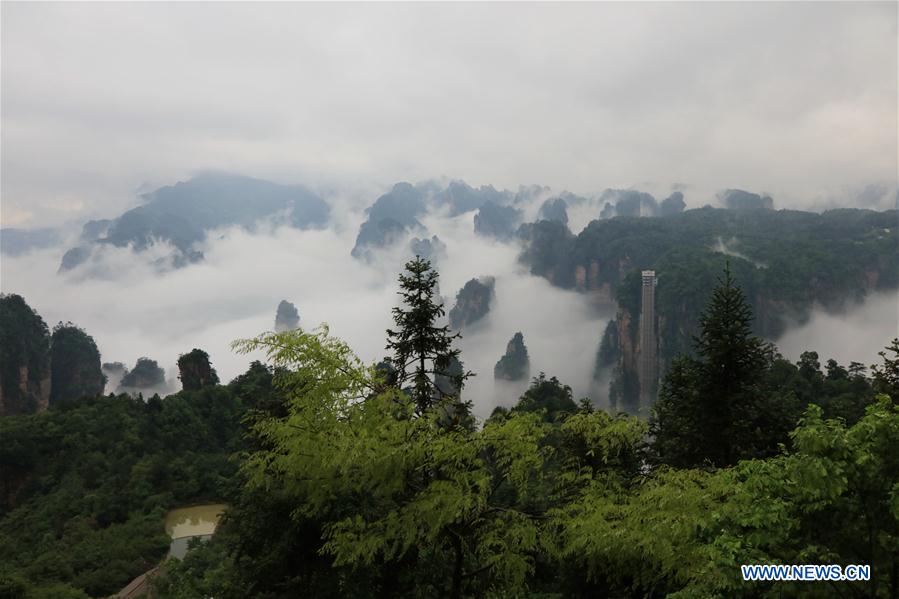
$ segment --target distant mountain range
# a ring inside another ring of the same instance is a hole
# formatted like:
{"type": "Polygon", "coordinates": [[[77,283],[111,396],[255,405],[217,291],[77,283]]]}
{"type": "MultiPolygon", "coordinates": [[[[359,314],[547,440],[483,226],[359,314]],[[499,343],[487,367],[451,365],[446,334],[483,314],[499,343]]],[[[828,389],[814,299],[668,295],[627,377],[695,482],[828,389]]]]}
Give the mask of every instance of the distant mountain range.
{"type": "Polygon", "coordinates": [[[130,247],[141,252],[157,242],[166,242],[172,245],[171,266],[177,267],[201,260],[203,255],[195,246],[204,240],[208,231],[227,226],[253,228],[260,219],[273,218],[299,229],[322,228],[328,224],[330,207],[322,198],[301,185],[283,185],[243,176],[217,173],[209,173],[143,195],[144,204],[126,212],[116,219],[90,221],[84,225],[79,245],[68,250],[61,259],[60,271],[73,269],[88,260],[95,249],[104,245],[130,247]]]}

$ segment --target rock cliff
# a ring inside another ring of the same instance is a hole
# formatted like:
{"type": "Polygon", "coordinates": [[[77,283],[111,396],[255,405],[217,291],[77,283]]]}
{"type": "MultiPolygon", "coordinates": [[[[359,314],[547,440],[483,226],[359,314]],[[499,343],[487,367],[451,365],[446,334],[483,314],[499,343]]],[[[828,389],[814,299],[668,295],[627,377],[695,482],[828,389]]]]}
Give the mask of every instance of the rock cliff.
{"type": "Polygon", "coordinates": [[[107,379],[102,371],[100,353],[93,338],[84,331],[71,323],[60,323],[54,328],[51,340],[51,366],[52,380],[50,400],[52,406],[77,400],[83,397],[92,397],[103,393],[107,379]]]}
{"type": "Polygon", "coordinates": [[[491,300],[494,293],[495,281],[494,277],[483,277],[479,279],[470,279],[457,294],[455,304],[449,313],[449,319],[450,327],[456,330],[460,330],[481,320],[489,313],[491,300]]]}
{"type": "Polygon", "coordinates": [[[299,327],[300,317],[297,309],[295,305],[287,300],[282,300],[277,307],[274,329],[277,333],[296,329],[299,327]]]}
{"type": "Polygon", "coordinates": [[[505,353],[496,364],[494,370],[494,378],[500,380],[517,381],[529,379],[530,373],[530,366],[528,353],[521,332],[517,332],[508,343],[506,349],[505,353]]]}
{"type": "Polygon", "coordinates": [[[18,295],[0,295],[0,415],[26,414],[46,410],[50,402],[51,387],[50,352],[50,335],[46,322],[18,295]]]}

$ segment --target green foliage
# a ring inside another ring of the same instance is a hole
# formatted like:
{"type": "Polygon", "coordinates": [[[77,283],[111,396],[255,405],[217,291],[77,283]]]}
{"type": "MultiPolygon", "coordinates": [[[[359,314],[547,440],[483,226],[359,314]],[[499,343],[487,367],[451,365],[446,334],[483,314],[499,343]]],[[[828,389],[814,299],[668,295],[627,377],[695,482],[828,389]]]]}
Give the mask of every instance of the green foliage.
{"type": "Polygon", "coordinates": [[[0,294],[0,385],[3,401],[0,407],[0,415],[7,414],[32,413],[37,410],[39,402],[49,400],[49,388],[44,393],[44,380],[49,384],[50,350],[50,336],[46,323],[25,301],[21,296],[13,294],[0,294]]]}
{"type": "Polygon", "coordinates": [[[172,559],[167,561],[163,572],[152,579],[152,597],[160,599],[194,599],[200,597],[229,597],[238,596],[239,592],[230,581],[229,571],[233,567],[223,536],[217,533],[210,541],[197,544],[190,547],[183,560],[172,559]]]}
{"type": "Polygon", "coordinates": [[[878,392],[889,395],[895,402],[899,402],[899,338],[894,338],[888,347],[883,351],[879,352],[882,360],[882,365],[871,365],[872,373],[874,381],[874,387],[878,392]]]}
{"type": "Polygon", "coordinates": [[[839,420],[822,420],[820,408],[811,407],[792,436],[796,450],[767,460],[742,461],[736,467],[713,472],[661,469],[650,476],[639,478],[626,488],[595,478],[583,487],[578,498],[552,512],[561,539],[556,549],[560,559],[574,560],[586,568],[595,582],[610,594],[639,596],[654,594],[688,597],[841,597],[843,588],[854,596],[889,597],[899,584],[894,567],[899,528],[895,499],[899,486],[899,454],[899,410],[884,397],[855,425],[848,428],[839,420]],[[740,579],[740,563],[810,563],[871,564],[872,583],[842,583],[835,588],[822,583],[745,583],[740,579]]]}
{"type": "Polygon", "coordinates": [[[750,305],[726,272],[701,319],[695,354],[674,360],[652,422],[595,410],[588,401],[575,404],[570,387],[540,372],[513,409],[497,409],[481,428],[457,425],[454,401],[465,374],[447,329],[433,325],[443,309],[432,300],[437,278],[426,261],[415,260],[401,279],[404,306],[394,311],[398,331],[389,333],[395,360],[369,367],[326,328],[265,334],[233,344],[240,353],[261,352],[269,364],[255,362],[228,386],[215,385],[207,354],[197,349],[181,358],[183,392],[163,398],[95,397],[56,406],[43,414],[0,418],[0,596],[31,598],[105,596],[159,564],[152,591],[160,598],[415,597],[606,597],[893,597],[899,590],[899,407],[882,391],[895,391],[899,340],[892,342],[869,382],[860,363],[844,366],[808,351],[793,365],[752,335],[750,305]],[[183,560],[162,560],[169,543],[162,517],[171,507],[213,501],[230,504],[212,541],[194,546],[183,560]],[[745,583],[738,567],[745,563],[810,563],[871,564],[871,583],[745,583]]]}
{"type": "MultiPolygon", "coordinates": [[[[613,416],[573,402],[570,389],[553,377],[538,376],[514,409],[497,411],[480,429],[445,426],[440,404],[420,411],[412,397],[384,381],[384,369],[363,364],[346,344],[322,329],[268,334],[234,344],[242,352],[262,351],[272,366],[256,363],[228,388],[214,387],[139,404],[123,397],[89,400],[60,413],[76,414],[97,402],[161,416],[167,412],[190,431],[215,430],[241,413],[220,413],[224,393],[253,394],[245,444],[228,446],[229,436],[182,441],[240,452],[240,470],[216,489],[231,505],[213,541],[192,549],[184,560],[165,563],[153,589],[160,597],[523,596],[819,597],[837,592],[824,584],[746,583],[740,579],[740,563],[870,563],[878,581],[865,587],[855,582],[846,587],[873,597],[888,597],[899,583],[891,569],[899,536],[899,409],[884,395],[852,423],[823,417],[827,408],[811,406],[778,454],[713,470],[652,467],[647,458],[648,423],[627,415],[613,416]]],[[[197,487],[182,489],[167,480],[167,470],[155,470],[152,484],[173,489],[157,500],[140,467],[129,466],[129,487],[108,494],[131,503],[103,525],[75,498],[88,495],[90,470],[80,474],[80,492],[59,502],[71,508],[60,543],[66,552],[47,556],[46,544],[0,581],[15,592],[22,585],[69,584],[95,594],[148,563],[133,563],[134,546],[117,544],[125,537],[141,548],[140,556],[159,556],[150,546],[159,530],[163,508],[188,496],[203,496],[197,487]],[[72,564],[67,555],[84,555],[84,564],[107,563],[103,570],[72,564]]],[[[775,382],[789,393],[859,394],[870,390],[860,372],[831,362],[825,378],[815,355],[808,352],[797,366],[776,357],[766,363],[762,386],[775,382]]],[[[7,419],[14,442],[4,446],[4,459],[39,464],[28,448],[47,445],[45,426],[28,435],[16,429],[34,422],[36,417],[7,419]]],[[[698,359],[685,358],[679,371],[688,390],[702,377],[713,378],[698,359]]],[[[160,437],[157,442],[177,453],[165,456],[167,468],[184,468],[176,438],[160,437]]],[[[1,521],[0,534],[25,521],[47,522],[44,512],[15,520],[19,507],[1,521]]],[[[772,422],[740,408],[732,431],[740,439],[743,416],[768,428],[772,422]]],[[[709,317],[709,324],[744,340],[745,329],[709,317]]],[[[731,349],[707,335],[703,351],[724,356],[731,349]]],[[[741,314],[725,279],[722,304],[741,314]]],[[[778,423],[790,417],[766,404],[766,415],[778,423]]],[[[28,538],[55,538],[31,529],[28,538]]]]}
{"type": "MultiPolygon", "coordinates": [[[[421,410],[413,400],[392,387],[380,391],[378,370],[363,366],[345,344],[321,330],[315,333],[292,332],[265,336],[237,344],[242,351],[263,349],[277,365],[291,368],[279,376],[277,384],[289,392],[287,417],[262,420],[253,426],[262,449],[249,455],[242,468],[249,493],[283,492],[291,501],[294,526],[305,526],[314,521],[322,522],[322,551],[331,556],[335,567],[373,568],[377,571],[415,573],[419,587],[458,596],[464,585],[481,584],[485,587],[522,588],[532,568],[538,540],[536,521],[519,505],[540,499],[531,495],[530,482],[539,475],[547,450],[537,443],[545,431],[536,414],[518,414],[489,423],[480,431],[440,426],[440,410],[421,410]],[[426,566],[443,561],[452,565],[446,572],[426,566]]],[[[381,579],[376,584],[389,589],[393,583],[381,579]]]]}
{"type": "Polygon", "coordinates": [[[166,510],[180,505],[219,500],[227,494],[235,468],[228,455],[241,448],[240,420],[243,413],[242,401],[227,387],[208,387],[196,392],[182,392],[161,400],[157,395],[145,403],[125,395],[87,398],[34,415],[0,418],[0,499],[0,560],[37,588],[57,585],[47,596],[77,596],[58,585],[67,585],[93,596],[109,595],[160,562],[170,544],[162,523],[166,510]]]}
{"type": "Polygon", "coordinates": [[[89,596],[82,591],[68,585],[57,583],[34,585],[21,575],[9,570],[0,570],[0,597],[7,599],[88,599],[89,596]]]}
{"type": "Polygon", "coordinates": [[[697,332],[699,315],[728,257],[757,317],[753,332],[768,339],[778,338],[789,320],[805,321],[816,304],[839,310],[876,290],[895,290],[899,285],[899,255],[896,251],[899,234],[896,211],[834,210],[822,214],[784,210],[739,211],[702,208],[662,218],[619,217],[593,221],[575,237],[561,223],[544,221],[522,226],[518,233],[524,243],[519,259],[534,273],[563,288],[575,288],[578,267],[591,274],[586,282],[591,291],[608,284],[621,309],[629,313],[634,330],[619,332],[635,340],[639,308],[639,272],[646,268],[658,272],[657,313],[662,324],[660,353],[664,364],[691,350],[691,337],[697,332]]]}
{"type": "Polygon", "coordinates": [[[773,361],[773,348],[751,334],[752,313],[741,290],[735,286],[728,267],[700,319],[700,334],[695,340],[696,358],[682,357],[675,360],[663,381],[658,400],[653,409],[652,426],[655,453],[662,462],[682,467],[705,465],[728,466],[741,459],[771,455],[777,451],[777,443],[786,441],[787,432],[798,416],[800,408],[791,396],[785,396],[763,385],[773,361]]]}
{"type": "Polygon", "coordinates": [[[530,273],[535,275],[544,276],[555,284],[562,287],[574,287],[574,266],[571,262],[571,253],[574,246],[575,238],[566,225],[558,221],[541,220],[537,222],[522,224],[518,231],[518,235],[523,245],[519,261],[530,267],[530,273]]]}
{"type": "MultiPolygon", "coordinates": [[[[406,272],[399,275],[400,290],[403,306],[393,308],[393,317],[396,329],[387,329],[388,341],[386,349],[393,351],[392,363],[396,370],[397,385],[411,384],[410,393],[420,414],[439,402],[458,403],[459,397],[447,396],[446,386],[457,392],[461,392],[465,379],[471,375],[451,368],[453,361],[459,359],[460,349],[453,349],[453,342],[461,335],[451,334],[448,326],[437,326],[437,320],[446,314],[443,305],[434,301],[439,276],[428,261],[418,257],[405,265],[406,272]],[[437,385],[437,376],[444,377],[450,385],[437,385]]],[[[468,409],[458,410],[463,420],[468,409]]]]}
{"type": "Polygon", "coordinates": [[[51,387],[50,404],[53,405],[76,400],[82,397],[100,395],[103,391],[107,380],[101,369],[100,354],[93,338],[84,331],[70,323],[60,323],[54,328],[51,340],[51,387]]]}
{"type": "Polygon", "coordinates": [[[553,422],[561,420],[567,415],[573,413],[578,409],[572,398],[572,389],[567,385],[563,385],[555,376],[547,379],[545,373],[541,372],[538,376],[533,379],[531,385],[520,398],[518,404],[513,408],[513,412],[541,412],[544,420],[548,422],[553,422]]]}
{"type": "Polygon", "coordinates": [[[217,373],[210,363],[209,356],[204,350],[194,348],[190,353],[180,355],[177,364],[179,371],[179,379],[181,380],[183,389],[189,391],[194,391],[210,385],[214,385],[218,384],[219,380],[217,373]]]}

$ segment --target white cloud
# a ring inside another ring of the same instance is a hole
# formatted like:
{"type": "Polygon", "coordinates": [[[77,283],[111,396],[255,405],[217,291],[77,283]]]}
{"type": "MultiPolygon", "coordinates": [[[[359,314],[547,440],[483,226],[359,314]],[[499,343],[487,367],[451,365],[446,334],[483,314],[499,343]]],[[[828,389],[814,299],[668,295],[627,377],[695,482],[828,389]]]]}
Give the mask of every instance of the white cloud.
{"type": "Polygon", "coordinates": [[[899,335],[899,295],[893,291],[870,295],[862,304],[855,306],[845,314],[835,314],[817,309],[806,324],[789,330],[777,343],[779,349],[785,357],[795,362],[803,351],[817,351],[822,365],[831,357],[844,366],[855,360],[867,366],[882,363],[877,353],[890,344],[891,340],[899,335]]]}
{"type": "Polygon", "coordinates": [[[664,191],[676,182],[691,183],[687,204],[702,205],[720,188],[737,187],[771,192],[779,205],[801,206],[835,195],[852,204],[852,194],[872,182],[896,186],[897,5],[870,3],[331,4],[151,3],[46,4],[4,3],[2,25],[2,214],[3,225],[43,226],[69,220],[78,201],[84,217],[114,216],[135,202],[134,190],[146,182],[168,184],[198,170],[214,168],[291,182],[377,185],[442,176],[512,188],[534,182],[587,194],[609,187],[627,187],[652,181],[664,191]]]}
{"type": "MultiPolygon", "coordinates": [[[[73,321],[94,336],[104,361],[120,361],[131,367],[140,356],[156,359],[176,386],[176,357],[196,347],[206,350],[225,382],[245,370],[251,358],[233,353],[229,344],[238,337],[248,337],[273,328],[276,308],[281,298],[296,303],[304,329],[328,322],[332,334],[345,339],[366,362],[373,363],[385,355],[386,329],[392,325],[391,310],[398,300],[396,277],[409,254],[405,243],[379,254],[375,263],[367,265],[349,256],[362,212],[343,207],[345,226],[319,231],[261,227],[255,234],[236,228],[212,232],[203,248],[206,260],[179,270],[160,272],[151,263],[171,249],[161,245],[137,256],[126,248],[103,247],[95,253],[93,262],[57,276],[59,250],[37,251],[18,257],[3,256],[2,292],[22,294],[52,327],[58,321],[73,321]],[[90,271],[105,276],[84,276],[90,271]]],[[[494,388],[493,368],[514,332],[522,330],[531,355],[533,375],[542,370],[572,385],[580,396],[587,393],[593,358],[605,321],[592,311],[583,296],[555,289],[545,280],[529,276],[517,261],[518,247],[494,242],[473,234],[473,212],[457,217],[427,216],[423,223],[446,243],[448,256],[439,263],[441,291],[449,311],[458,290],[470,279],[484,275],[496,276],[496,300],[486,320],[472,331],[465,331],[460,345],[466,367],[478,373],[465,395],[475,401],[477,415],[485,418],[496,404],[511,405],[528,383],[494,388]]]]}

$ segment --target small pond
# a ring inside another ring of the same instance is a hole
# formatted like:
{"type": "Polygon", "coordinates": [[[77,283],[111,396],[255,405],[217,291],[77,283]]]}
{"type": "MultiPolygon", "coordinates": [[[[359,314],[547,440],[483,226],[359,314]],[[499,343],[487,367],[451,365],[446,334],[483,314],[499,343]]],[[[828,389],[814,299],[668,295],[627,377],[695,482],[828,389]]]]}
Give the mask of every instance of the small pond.
{"type": "Polygon", "coordinates": [[[165,521],[165,530],[172,539],[172,543],[170,547],[170,555],[180,559],[185,556],[189,541],[195,538],[208,540],[214,532],[221,516],[227,506],[223,504],[209,504],[175,509],[168,512],[165,521]]]}

